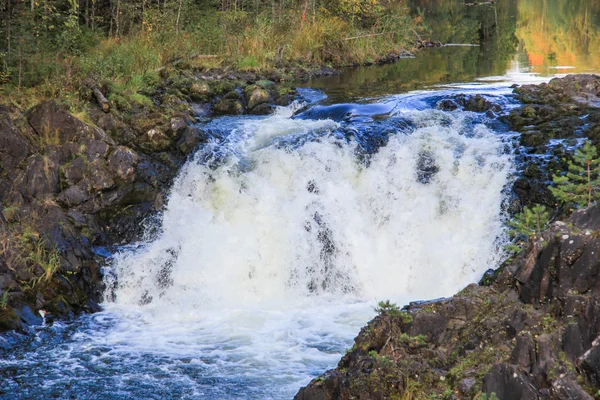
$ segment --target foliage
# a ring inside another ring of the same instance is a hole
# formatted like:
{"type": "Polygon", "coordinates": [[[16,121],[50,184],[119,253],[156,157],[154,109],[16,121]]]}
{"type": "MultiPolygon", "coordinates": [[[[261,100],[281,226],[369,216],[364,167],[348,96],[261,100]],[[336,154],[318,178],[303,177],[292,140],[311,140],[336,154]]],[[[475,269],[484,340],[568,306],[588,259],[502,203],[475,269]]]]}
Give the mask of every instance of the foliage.
{"type": "Polygon", "coordinates": [[[384,301],[380,301],[377,307],[374,308],[375,312],[381,315],[387,315],[393,318],[400,318],[402,322],[407,323],[411,322],[412,318],[410,314],[406,312],[400,310],[399,306],[393,303],[388,300],[384,301]]]}
{"type": "Polygon", "coordinates": [[[509,231],[509,236],[513,238],[523,234],[529,238],[539,235],[547,225],[550,219],[550,215],[549,210],[545,206],[538,204],[524,208],[523,212],[516,215],[513,220],[508,223],[511,229],[509,231]]]}
{"type": "Polygon", "coordinates": [[[484,393],[481,393],[475,397],[475,400],[500,400],[494,392],[492,392],[489,397],[484,393]]]}
{"type": "Polygon", "coordinates": [[[398,312],[401,310],[400,309],[395,303],[391,303],[390,300],[384,300],[386,301],[382,301],[378,302],[378,306],[374,310],[379,314],[394,312],[398,312]]]}
{"type": "Polygon", "coordinates": [[[20,2],[5,0],[0,5],[0,36],[7,39],[0,42],[0,92],[23,102],[25,97],[35,97],[32,103],[48,98],[67,98],[78,107],[86,95],[84,81],[90,79],[102,86],[111,86],[107,97],[125,109],[132,104],[147,104],[147,100],[134,96],[155,89],[159,71],[178,63],[191,68],[215,67],[225,64],[242,69],[255,70],[273,69],[283,65],[345,65],[386,56],[406,44],[416,23],[405,10],[400,11],[384,8],[378,0],[308,0],[301,2],[286,0],[265,1],[257,0],[198,0],[167,0],[158,3],[141,0],[137,2],[79,2],[75,0],[45,0],[41,2],[20,2]],[[363,40],[344,40],[348,37],[365,35],[363,40]]]}
{"type": "Polygon", "coordinates": [[[34,280],[33,285],[35,286],[41,283],[45,283],[49,282],[60,267],[60,259],[58,251],[56,249],[48,250],[46,249],[47,245],[45,240],[41,239],[29,245],[29,251],[25,259],[26,261],[34,266],[40,266],[44,273],[34,280]]]}
{"type": "Polygon", "coordinates": [[[600,185],[600,160],[597,156],[597,149],[590,141],[586,141],[582,148],[577,149],[573,157],[573,161],[569,161],[568,171],[563,175],[559,176],[555,175],[553,179],[555,186],[549,188],[554,196],[562,203],[571,206],[581,207],[588,206],[600,198],[600,192],[598,189],[600,185]]]}
{"type": "Polygon", "coordinates": [[[6,309],[8,306],[8,298],[9,294],[8,290],[5,290],[0,298],[0,309],[6,309]]]}

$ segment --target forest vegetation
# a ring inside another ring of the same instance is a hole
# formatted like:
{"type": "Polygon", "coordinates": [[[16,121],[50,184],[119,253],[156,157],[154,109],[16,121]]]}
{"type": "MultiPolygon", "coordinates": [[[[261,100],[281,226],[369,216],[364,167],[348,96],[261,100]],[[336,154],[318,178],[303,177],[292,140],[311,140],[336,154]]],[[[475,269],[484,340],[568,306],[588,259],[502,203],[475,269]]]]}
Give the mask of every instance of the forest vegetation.
{"type": "Polygon", "coordinates": [[[178,62],[192,68],[228,67],[237,70],[261,71],[300,68],[336,67],[374,61],[392,52],[400,53],[414,35],[414,28],[422,18],[410,16],[403,0],[387,3],[380,0],[137,0],[1,0],[0,6],[0,90],[3,100],[26,108],[46,98],[59,98],[75,112],[86,82],[90,81],[118,95],[122,93],[141,96],[159,80],[158,72],[166,66],[178,62]]]}

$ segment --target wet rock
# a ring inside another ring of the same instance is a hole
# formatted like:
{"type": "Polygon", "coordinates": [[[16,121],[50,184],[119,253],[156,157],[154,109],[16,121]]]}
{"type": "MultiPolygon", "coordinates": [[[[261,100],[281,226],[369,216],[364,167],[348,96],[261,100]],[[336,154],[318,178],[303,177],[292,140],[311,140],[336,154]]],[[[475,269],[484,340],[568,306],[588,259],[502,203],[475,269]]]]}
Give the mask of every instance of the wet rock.
{"type": "Polygon", "coordinates": [[[25,324],[30,325],[41,325],[43,321],[41,317],[33,312],[29,306],[26,305],[21,308],[16,310],[16,314],[25,324]]]}
{"type": "Polygon", "coordinates": [[[212,111],[214,114],[221,115],[238,115],[244,113],[244,108],[240,100],[231,98],[224,98],[220,100],[213,106],[212,111]]]}
{"type": "Polygon", "coordinates": [[[499,111],[501,110],[499,106],[492,103],[480,94],[473,96],[469,96],[461,95],[457,100],[459,104],[463,106],[464,110],[482,113],[489,111],[499,111]]]}
{"type": "Polygon", "coordinates": [[[268,115],[273,113],[274,109],[270,104],[264,103],[258,105],[250,110],[250,114],[259,115],[268,115]]]}
{"type": "Polygon", "coordinates": [[[270,102],[271,98],[270,94],[266,89],[259,87],[255,87],[251,90],[246,91],[246,96],[248,107],[248,109],[252,110],[256,107],[263,104],[270,102]]]}
{"type": "Polygon", "coordinates": [[[181,153],[186,156],[192,153],[197,149],[199,145],[208,141],[208,138],[205,132],[196,127],[187,127],[183,132],[180,137],[176,144],[181,153]]]}
{"type": "Polygon", "coordinates": [[[170,129],[174,136],[180,135],[187,127],[188,125],[184,119],[180,117],[176,117],[171,119],[170,124],[170,129]]]}
{"type": "Polygon", "coordinates": [[[437,108],[443,111],[453,111],[459,108],[459,106],[454,100],[450,99],[445,99],[440,101],[436,104],[436,108],[437,108]]]}

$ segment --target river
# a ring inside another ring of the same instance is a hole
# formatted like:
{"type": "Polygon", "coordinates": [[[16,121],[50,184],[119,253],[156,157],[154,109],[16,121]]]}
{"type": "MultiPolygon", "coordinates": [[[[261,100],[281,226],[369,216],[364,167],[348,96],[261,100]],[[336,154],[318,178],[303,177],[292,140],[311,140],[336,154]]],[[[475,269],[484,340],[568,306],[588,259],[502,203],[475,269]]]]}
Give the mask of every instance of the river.
{"type": "Polygon", "coordinates": [[[422,13],[432,40],[461,45],[423,50],[417,57],[386,66],[361,67],[327,79],[315,79],[300,88],[302,99],[268,117],[222,117],[201,124],[212,137],[181,170],[162,216],[143,241],[123,248],[109,259],[104,271],[108,287],[102,312],[34,329],[33,336],[6,335],[0,338],[0,398],[153,399],[288,399],[310,380],[335,365],[361,327],[373,316],[377,301],[389,299],[401,305],[413,300],[450,296],[502,261],[507,202],[517,169],[514,158],[515,138],[496,118],[515,104],[510,87],[514,83],[541,82],[559,74],[600,70],[600,59],[589,51],[598,47],[599,1],[569,1],[567,6],[544,0],[500,1],[494,6],[467,7],[456,1],[411,1],[415,13],[422,13]],[[496,112],[442,111],[438,105],[444,100],[458,98],[480,94],[498,107],[496,112]]]}

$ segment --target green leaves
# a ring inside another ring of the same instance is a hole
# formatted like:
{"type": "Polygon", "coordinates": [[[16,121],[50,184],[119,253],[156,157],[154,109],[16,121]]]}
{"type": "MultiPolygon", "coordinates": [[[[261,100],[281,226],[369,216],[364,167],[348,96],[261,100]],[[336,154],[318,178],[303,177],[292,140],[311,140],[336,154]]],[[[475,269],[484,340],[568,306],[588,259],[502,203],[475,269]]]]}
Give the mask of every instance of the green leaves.
{"type": "Polygon", "coordinates": [[[509,236],[512,238],[516,237],[520,235],[524,235],[530,238],[534,237],[540,234],[547,225],[550,219],[550,213],[546,206],[537,204],[536,205],[525,208],[523,212],[516,215],[514,219],[508,223],[511,229],[509,231],[509,236]]]}
{"type": "Polygon", "coordinates": [[[583,207],[588,206],[600,198],[600,192],[598,188],[600,185],[600,160],[597,156],[597,151],[596,147],[592,145],[590,141],[586,141],[583,147],[577,150],[573,157],[573,161],[569,162],[568,171],[563,175],[554,175],[553,180],[554,186],[548,187],[552,193],[561,203],[578,207],[583,207]]]}

